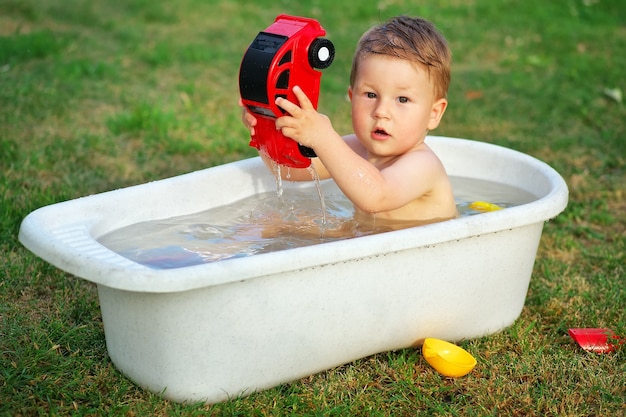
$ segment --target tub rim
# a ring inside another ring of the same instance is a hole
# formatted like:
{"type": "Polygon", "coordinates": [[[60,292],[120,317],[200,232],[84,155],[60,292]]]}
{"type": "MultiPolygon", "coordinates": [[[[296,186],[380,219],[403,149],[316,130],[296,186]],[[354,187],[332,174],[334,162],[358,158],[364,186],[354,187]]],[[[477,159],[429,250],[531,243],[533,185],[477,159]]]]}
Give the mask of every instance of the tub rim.
{"type": "MultiPolygon", "coordinates": [[[[466,139],[443,137],[428,137],[427,142],[439,154],[436,148],[440,146],[464,146],[476,151],[486,150],[495,153],[495,157],[510,157],[530,166],[550,183],[550,188],[547,194],[529,203],[503,210],[390,232],[239,258],[175,269],[153,269],[129,260],[97,243],[91,231],[98,222],[97,218],[87,217],[83,223],[74,223],[76,235],[96,243],[90,250],[79,252],[56,235],[54,230],[46,226],[46,216],[68,204],[82,204],[88,207],[90,203],[118,190],[102,193],[54,204],[40,208],[27,215],[20,228],[19,239],[29,250],[60,269],[97,284],[121,290],[154,293],[180,292],[283,273],[383,255],[516,228],[546,221],[558,215],[567,206],[568,190],[565,181],[552,167],[534,157],[512,149],[493,144],[466,139]]],[[[168,180],[182,179],[188,176],[216,168],[211,167],[202,170],[122,189],[129,190],[168,180]]],[[[262,164],[259,156],[222,165],[229,166],[241,165],[245,168],[262,164]]]]}

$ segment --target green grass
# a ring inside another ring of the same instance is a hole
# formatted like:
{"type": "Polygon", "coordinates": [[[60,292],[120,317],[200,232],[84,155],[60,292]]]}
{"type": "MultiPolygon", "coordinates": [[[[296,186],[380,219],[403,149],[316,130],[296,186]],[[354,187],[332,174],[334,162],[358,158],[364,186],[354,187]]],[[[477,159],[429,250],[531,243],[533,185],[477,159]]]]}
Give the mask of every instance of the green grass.
{"type": "Polygon", "coordinates": [[[626,90],[626,7],[621,0],[475,1],[297,2],[278,0],[272,3],[223,0],[133,0],[101,2],[82,0],[0,0],[0,358],[0,415],[228,415],[294,415],[611,416],[625,414],[626,385],[624,351],[606,355],[586,354],[567,337],[568,327],[608,327],[626,336],[625,248],[626,228],[626,108],[605,89],[626,90]],[[546,161],[562,174],[570,186],[570,204],[564,213],[546,224],[525,307],[516,323],[500,333],[461,343],[479,359],[476,369],[463,379],[444,379],[427,365],[416,348],[376,355],[244,398],[213,406],[174,404],[139,388],[117,371],[107,356],[95,286],[57,270],[28,252],[17,240],[18,225],[30,211],[47,204],[166,177],[255,155],[239,119],[237,74],[241,57],[251,39],[280,12],[319,18],[338,50],[335,62],[324,74],[320,106],[341,133],[350,131],[349,106],[345,98],[351,55],[359,35],[372,24],[395,14],[421,15],[435,22],[448,38],[455,55],[449,109],[436,134],[476,139],[517,149],[546,161]]]}

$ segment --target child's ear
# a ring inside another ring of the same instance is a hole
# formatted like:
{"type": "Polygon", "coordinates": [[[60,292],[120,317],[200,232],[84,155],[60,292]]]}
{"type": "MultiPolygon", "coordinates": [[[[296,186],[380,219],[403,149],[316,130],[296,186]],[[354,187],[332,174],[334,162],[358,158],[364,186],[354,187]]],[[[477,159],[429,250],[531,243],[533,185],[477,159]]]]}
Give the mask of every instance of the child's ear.
{"type": "Polygon", "coordinates": [[[353,96],[352,88],[350,85],[348,88],[348,97],[351,102],[352,100],[352,94],[353,96]]]}
{"type": "Polygon", "coordinates": [[[439,124],[447,107],[448,102],[445,98],[441,98],[434,103],[431,109],[431,113],[428,125],[428,130],[434,130],[439,124]]]}

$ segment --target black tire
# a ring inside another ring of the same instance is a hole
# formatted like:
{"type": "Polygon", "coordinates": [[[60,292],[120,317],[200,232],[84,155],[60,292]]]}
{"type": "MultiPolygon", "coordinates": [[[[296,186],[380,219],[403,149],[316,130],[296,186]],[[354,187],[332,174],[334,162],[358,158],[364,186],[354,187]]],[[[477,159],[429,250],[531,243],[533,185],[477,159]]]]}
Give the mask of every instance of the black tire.
{"type": "Polygon", "coordinates": [[[314,158],[317,156],[315,152],[312,148],[307,147],[298,143],[298,147],[301,154],[305,157],[310,158],[314,158]]]}
{"type": "Polygon", "coordinates": [[[316,38],[312,43],[309,49],[308,57],[311,67],[315,69],[324,69],[329,67],[332,63],[334,59],[335,53],[335,49],[333,44],[330,40],[323,38],[316,38]]]}

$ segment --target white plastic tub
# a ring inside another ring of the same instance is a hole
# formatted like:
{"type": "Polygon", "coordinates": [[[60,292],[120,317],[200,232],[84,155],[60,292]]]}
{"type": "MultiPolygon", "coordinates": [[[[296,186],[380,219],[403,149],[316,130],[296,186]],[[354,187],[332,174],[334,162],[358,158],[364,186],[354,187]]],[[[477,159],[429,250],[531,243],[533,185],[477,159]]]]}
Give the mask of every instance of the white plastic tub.
{"type": "MultiPolygon", "coordinates": [[[[532,192],[538,200],[517,207],[398,231],[183,268],[155,270],[133,262],[101,246],[95,239],[113,230],[137,222],[192,213],[236,201],[254,193],[276,190],[275,180],[257,157],[176,177],[47,206],[31,213],[22,223],[19,240],[34,253],[63,270],[97,284],[108,351],[114,364],[138,385],[172,400],[217,402],[267,388],[376,353],[420,344],[428,336],[453,341],[486,335],[510,325],[522,311],[544,222],[560,213],[567,205],[568,191],[565,182],[551,167],[527,155],[494,145],[461,139],[430,137],[427,142],[438,153],[450,175],[498,181],[532,192]]],[[[310,184],[283,184],[287,186],[314,187],[310,184]]]]}

